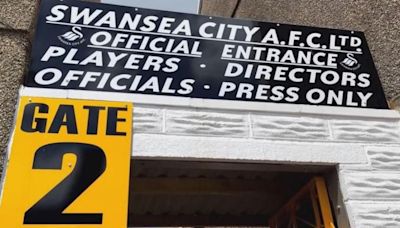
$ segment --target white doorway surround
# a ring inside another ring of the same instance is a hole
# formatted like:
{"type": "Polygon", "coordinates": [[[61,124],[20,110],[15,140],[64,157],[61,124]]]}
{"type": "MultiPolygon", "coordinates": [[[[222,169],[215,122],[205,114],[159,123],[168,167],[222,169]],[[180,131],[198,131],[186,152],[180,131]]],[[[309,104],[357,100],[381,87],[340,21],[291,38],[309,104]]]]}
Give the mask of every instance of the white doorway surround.
{"type": "Polygon", "coordinates": [[[338,173],[340,189],[351,226],[359,228],[378,227],[398,227],[400,218],[400,114],[391,110],[381,110],[282,104],[255,104],[243,102],[221,103],[190,99],[176,101],[163,97],[150,98],[133,95],[61,90],[49,90],[26,88],[21,88],[20,95],[29,96],[43,96],[108,100],[129,100],[134,102],[134,131],[132,153],[133,158],[150,159],[167,159],[199,161],[217,161],[288,164],[336,165],[338,173]]]}

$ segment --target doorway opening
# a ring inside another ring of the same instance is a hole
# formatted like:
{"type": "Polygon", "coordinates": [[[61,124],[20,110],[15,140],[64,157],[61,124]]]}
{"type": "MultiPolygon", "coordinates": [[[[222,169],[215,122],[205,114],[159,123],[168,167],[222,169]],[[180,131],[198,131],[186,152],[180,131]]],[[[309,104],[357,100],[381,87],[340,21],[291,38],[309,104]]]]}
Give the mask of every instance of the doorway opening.
{"type": "Polygon", "coordinates": [[[280,210],[270,217],[269,222],[269,228],[278,228],[282,227],[287,228],[299,228],[303,227],[322,228],[335,228],[336,226],[333,218],[326,184],[324,178],[320,176],[314,177],[295,194],[280,210]]]}
{"type": "Polygon", "coordinates": [[[242,163],[158,160],[131,160],[131,176],[129,204],[129,227],[269,227],[280,228],[295,227],[299,228],[310,227],[325,228],[325,214],[327,207],[331,214],[331,228],[336,228],[327,189],[320,186],[325,185],[324,177],[332,176],[336,171],[335,166],[295,165],[269,164],[259,163],[242,163]],[[321,189],[325,189],[326,197],[322,199],[320,193],[321,189]],[[293,221],[287,223],[281,221],[293,221]]]}

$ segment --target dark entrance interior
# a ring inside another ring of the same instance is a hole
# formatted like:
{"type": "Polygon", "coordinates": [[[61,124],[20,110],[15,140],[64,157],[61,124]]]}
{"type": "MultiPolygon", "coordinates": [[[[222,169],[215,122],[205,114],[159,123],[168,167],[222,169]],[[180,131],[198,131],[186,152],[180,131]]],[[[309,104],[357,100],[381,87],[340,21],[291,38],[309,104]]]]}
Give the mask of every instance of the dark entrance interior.
{"type": "Polygon", "coordinates": [[[129,226],[143,227],[190,226],[268,226],[268,219],[275,213],[303,186],[316,175],[323,176],[336,171],[333,166],[261,164],[214,162],[209,162],[142,160],[133,160],[131,166],[131,175],[129,205],[129,226]]]}

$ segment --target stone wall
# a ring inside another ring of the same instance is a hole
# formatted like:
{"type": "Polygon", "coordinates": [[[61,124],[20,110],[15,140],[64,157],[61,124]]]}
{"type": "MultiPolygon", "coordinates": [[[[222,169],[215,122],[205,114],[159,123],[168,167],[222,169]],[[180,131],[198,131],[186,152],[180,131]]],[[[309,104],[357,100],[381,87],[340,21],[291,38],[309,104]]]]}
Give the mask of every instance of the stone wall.
{"type": "MultiPolygon", "coordinates": [[[[217,109],[193,108],[140,104],[135,107],[133,150],[133,157],[236,161],[250,161],[292,164],[318,164],[337,165],[338,169],[340,186],[345,206],[341,211],[348,211],[351,227],[400,227],[400,187],[398,166],[400,162],[400,132],[399,117],[393,114],[371,115],[331,115],[322,113],[322,108],[316,107],[317,112],[309,113],[274,111],[233,111],[217,109]]],[[[399,14],[400,2],[395,0],[369,1],[298,1],[287,0],[281,1],[259,0],[204,0],[203,13],[207,14],[240,17],[274,22],[357,30],[365,31],[388,98],[397,94],[400,81],[396,71],[400,68],[399,14]]],[[[0,140],[0,151],[4,152],[11,131],[18,91],[26,68],[30,47],[31,33],[37,2],[33,0],[1,0],[0,5],[0,97],[0,140]]],[[[343,110],[338,108],[335,112],[339,113],[343,110]]]]}
{"type": "MultiPolygon", "coordinates": [[[[27,67],[31,44],[30,40],[34,17],[36,11],[37,1],[33,0],[2,0],[0,3],[0,156],[5,152],[13,124],[15,106],[17,102],[18,90],[22,83],[23,77],[27,67]]],[[[0,162],[0,174],[2,169],[2,162],[0,162]]]]}
{"type": "Polygon", "coordinates": [[[332,181],[328,180],[334,194],[335,201],[333,206],[341,228],[345,228],[348,216],[352,228],[374,228],[383,227],[387,228],[400,226],[400,169],[400,115],[393,113],[393,116],[348,116],[340,115],[342,108],[337,108],[331,115],[314,113],[306,114],[302,113],[268,112],[253,112],[180,108],[181,107],[137,105],[134,111],[134,132],[132,156],[140,158],[163,159],[167,158],[193,160],[207,160],[275,163],[286,164],[301,164],[336,165],[339,176],[339,187],[332,181]]]}
{"type": "MultiPolygon", "coordinates": [[[[330,1],[326,0],[320,1],[287,0],[278,2],[267,0],[203,0],[202,14],[253,19],[274,22],[345,29],[351,29],[365,31],[373,57],[374,57],[387,98],[391,98],[399,93],[400,79],[397,75],[400,67],[400,59],[397,55],[400,51],[400,21],[397,14],[400,10],[400,2],[395,0],[375,1],[371,0],[353,1],[330,1]]],[[[31,36],[38,0],[2,0],[0,4],[0,72],[2,78],[0,88],[1,95],[0,100],[1,120],[0,139],[0,151],[4,151],[12,124],[17,91],[26,68],[29,54],[31,36]]]]}

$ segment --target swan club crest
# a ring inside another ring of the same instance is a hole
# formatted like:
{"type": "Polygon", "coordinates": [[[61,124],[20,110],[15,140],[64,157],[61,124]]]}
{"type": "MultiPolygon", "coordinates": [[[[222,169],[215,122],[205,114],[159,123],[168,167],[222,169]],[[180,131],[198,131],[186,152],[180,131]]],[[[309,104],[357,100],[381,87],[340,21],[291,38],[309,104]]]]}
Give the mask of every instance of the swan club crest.
{"type": "Polygon", "coordinates": [[[70,31],[68,31],[63,34],[58,36],[58,39],[63,43],[70,46],[74,46],[82,44],[84,42],[85,42],[84,36],[82,32],[82,28],[77,26],[73,26],[70,31]]]}
{"type": "Polygon", "coordinates": [[[340,65],[344,68],[348,70],[354,71],[360,68],[361,66],[358,61],[353,54],[349,53],[348,53],[344,59],[340,62],[340,65]]]}

